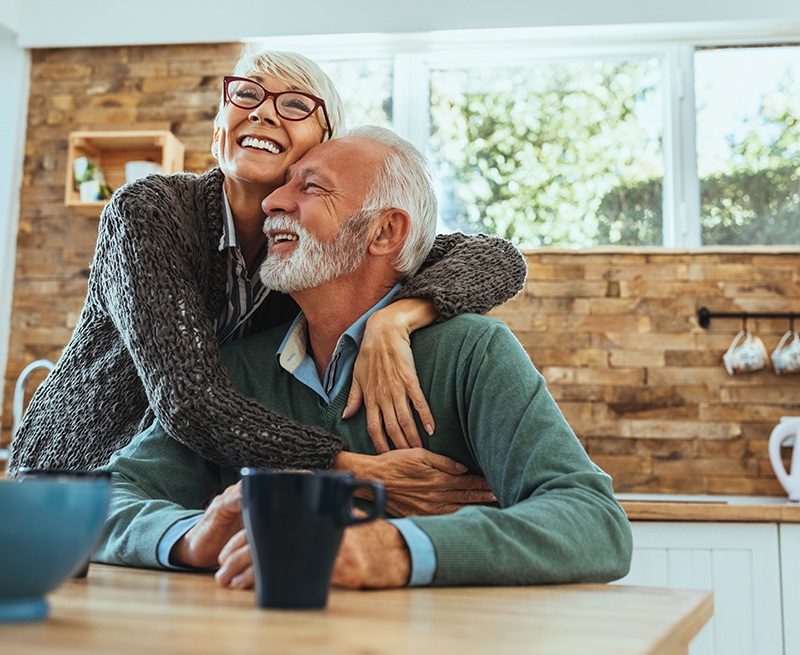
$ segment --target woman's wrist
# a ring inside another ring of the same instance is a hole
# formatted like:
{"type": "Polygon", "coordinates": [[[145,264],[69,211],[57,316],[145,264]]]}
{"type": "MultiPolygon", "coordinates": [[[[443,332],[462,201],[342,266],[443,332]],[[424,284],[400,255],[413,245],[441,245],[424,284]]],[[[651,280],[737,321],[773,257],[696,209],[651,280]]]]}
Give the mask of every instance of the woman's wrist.
{"type": "Polygon", "coordinates": [[[389,328],[400,326],[409,334],[414,331],[431,324],[438,318],[438,313],[432,300],[421,298],[405,298],[396,301],[374,313],[368,321],[370,327],[378,329],[385,325],[389,328]]]}
{"type": "Polygon", "coordinates": [[[352,472],[357,478],[369,478],[369,474],[371,470],[370,464],[373,458],[370,456],[346,451],[342,451],[334,458],[333,470],[341,472],[352,472]]]}

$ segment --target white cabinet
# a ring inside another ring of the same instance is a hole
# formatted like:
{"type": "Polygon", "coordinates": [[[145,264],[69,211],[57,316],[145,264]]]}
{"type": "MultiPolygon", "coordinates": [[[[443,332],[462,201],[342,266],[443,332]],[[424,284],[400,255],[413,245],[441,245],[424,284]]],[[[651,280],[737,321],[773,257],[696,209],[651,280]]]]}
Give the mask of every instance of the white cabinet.
{"type": "Polygon", "coordinates": [[[793,599],[795,611],[784,619],[781,592],[781,544],[784,548],[784,575],[789,557],[795,580],[800,584],[800,526],[783,524],[781,528],[775,523],[734,523],[633,521],[634,554],[630,573],[619,584],[712,590],[714,594],[714,616],[693,641],[690,647],[690,655],[793,655],[800,653],[800,589],[795,588],[793,599]],[[784,650],[783,624],[791,627],[784,650]],[[788,547],[782,540],[788,537],[794,540],[794,546],[788,547]]]}
{"type": "Polygon", "coordinates": [[[794,523],[780,524],[780,550],[783,590],[784,653],[788,655],[800,654],[800,524],[794,523]]]}

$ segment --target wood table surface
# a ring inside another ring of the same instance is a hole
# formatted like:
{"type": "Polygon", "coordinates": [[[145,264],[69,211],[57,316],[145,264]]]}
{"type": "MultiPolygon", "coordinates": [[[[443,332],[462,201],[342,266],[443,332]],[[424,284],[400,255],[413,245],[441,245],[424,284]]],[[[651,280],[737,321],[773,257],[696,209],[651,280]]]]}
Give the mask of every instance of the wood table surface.
{"type": "Polygon", "coordinates": [[[219,589],[210,574],[154,571],[92,564],[87,579],[69,581],[48,597],[51,607],[49,619],[37,623],[0,624],[0,653],[25,655],[81,653],[165,655],[170,653],[213,654],[243,653],[306,654],[405,654],[467,655],[471,653],[558,655],[686,655],[689,642],[709,619],[714,610],[711,592],[591,584],[529,587],[427,588],[374,591],[331,590],[328,607],[323,610],[262,610],[255,606],[253,591],[219,589]]]}

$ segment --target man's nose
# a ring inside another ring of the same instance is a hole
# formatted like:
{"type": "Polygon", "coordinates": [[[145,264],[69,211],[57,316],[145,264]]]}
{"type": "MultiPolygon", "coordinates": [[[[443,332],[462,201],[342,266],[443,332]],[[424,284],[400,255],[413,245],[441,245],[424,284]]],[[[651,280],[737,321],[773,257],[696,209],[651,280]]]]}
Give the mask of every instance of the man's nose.
{"type": "Polygon", "coordinates": [[[273,215],[283,213],[292,214],[296,208],[296,203],[292,200],[290,191],[285,185],[277,189],[267,196],[262,202],[262,209],[266,215],[273,215]]]}

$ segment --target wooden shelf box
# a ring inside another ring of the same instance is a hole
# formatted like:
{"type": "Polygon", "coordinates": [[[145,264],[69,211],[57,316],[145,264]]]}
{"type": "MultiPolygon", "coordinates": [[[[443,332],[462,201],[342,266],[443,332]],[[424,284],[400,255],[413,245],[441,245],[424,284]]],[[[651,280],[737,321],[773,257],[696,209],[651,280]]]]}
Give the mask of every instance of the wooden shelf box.
{"type": "Polygon", "coordinates": [[[78,158],[87,157],[102,169],[107,183],[112,191],[125,184],[125,163],[132,161],[148,161],[160,164],[165,174],[170,174],[183,170],[185,146],[169,131],[87,131],[70,133],[68,141],[68,153],[65,188],[65,205],[79,209],[86,214],[99,216],[106,201],[81,202],[79,191],[74,182],[73,162],[78,158]]]}

